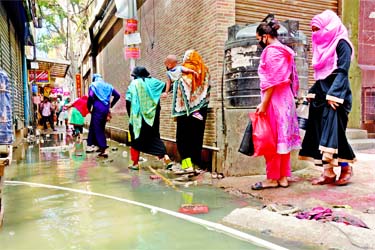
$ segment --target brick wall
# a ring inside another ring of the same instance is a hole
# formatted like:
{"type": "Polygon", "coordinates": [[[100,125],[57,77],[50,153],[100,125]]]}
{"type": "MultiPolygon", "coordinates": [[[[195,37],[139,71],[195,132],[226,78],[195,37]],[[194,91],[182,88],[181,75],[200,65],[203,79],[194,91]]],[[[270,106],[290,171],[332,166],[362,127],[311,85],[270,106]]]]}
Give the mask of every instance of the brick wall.
{"type": "MultiPolygon", "coordinates": [[[[142,40],[141,49],[141,57],[136,64],[144,66],[150,71],[151,75],[162,80],[166,80],[166,71],[163,63],[165,58],[168,54],[176,54],[179,58],[180,62],[185,51],[189,49],[195,49],[200,52],[211,73],[211,99],[209,113],[206,125],[204,144],[210,146],[217,146],[217,136],[216,111],[221,105],[221,81],[224,44],[227,39],[227,28],[235,23],[235,0],[181,0],[177,1],[169,0],[151,0],[145,2],[138,12],[139,26],[142,40]]],[[[125,113],[125,101],[124,97],[129,81],[129,64],[123,58],[123,33],[119,32],[100,53],[97,58],[98,62],[98,71],[102,73],[105,79],[114,85],[117,90],[121,92],[122,98],[116,107],[114,117],[110,125],[127,129],[127,117],[125,113]]],[[[171,117],[171,96],[161,100],[162,109],[161,116],[161,137],[175,139],[175,123],[171,117]]]]}

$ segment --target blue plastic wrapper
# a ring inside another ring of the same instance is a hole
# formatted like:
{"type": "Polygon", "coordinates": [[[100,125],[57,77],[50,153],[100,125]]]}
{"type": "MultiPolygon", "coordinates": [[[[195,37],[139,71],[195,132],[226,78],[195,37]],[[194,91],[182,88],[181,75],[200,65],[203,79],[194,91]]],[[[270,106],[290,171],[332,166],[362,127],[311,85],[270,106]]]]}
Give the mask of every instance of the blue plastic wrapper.
{"type": "Polygon", "coordinates": [[[7,75],[4,71],[0,70],[0,144],[3,145],[8,145],[13,143],[14,136],[13,135],[12,112],[12,107],[11,88],[9,79],[7,75]]]}

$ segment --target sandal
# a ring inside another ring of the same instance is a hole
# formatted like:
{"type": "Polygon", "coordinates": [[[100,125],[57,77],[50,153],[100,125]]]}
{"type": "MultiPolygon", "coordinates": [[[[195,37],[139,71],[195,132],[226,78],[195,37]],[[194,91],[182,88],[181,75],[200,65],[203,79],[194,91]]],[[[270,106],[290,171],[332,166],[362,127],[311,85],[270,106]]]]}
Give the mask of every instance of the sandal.
{"type": "Polygon", "coordinates": [[[273,186],[263,186],[263,182],[258,182],[254,184],[251,187],[252,190],[261,190],[269,188],[275,188],[279,187],[279,185],[273,186]]]}
{"type": "Polygon", "coordinates": [[[283,188],[288,188],[289,187],[289,183],[287,179],[283,179],[286,181],[283,182],[279,180],[278,181],[278,185],[283,188]]]}
{"type": "Polygon", "coordinates": [[[343,171],[342,169],[339,178],[335,183],[336,185],[341,186],[346,185],[348,184],[350,180],[353,175],[353,171],[351,166],[349,166],[343,171]]]}
{"type": "Polygon", "coordinates": [[[100,153],[96,156],[99,157],[108,158],[108,154],[104,152],[100,153]]]}
{"type": "Polygon", "coordinates": [[[169,161],[169,163],[165,165],[165,169],[168,170],[172,170],[172,168],[174,164],[175,163],[171,161],[170,163],[169,161]]]}
{"type": "Polygon", "coordinates": [[[139,165],[133,165],[131,166],[127,167],[132,170],[139,170],[139,165]]]}
{"type": "Polygon", "coordinates": [[[316,179],[312,181],[312,185],[320,185],[331,184],[335,182],[336,180],[336,175],[332,177],[328,177],[328,176],[323,175],[318,179],[316,179]]]}
{"type": "Polygon", "coordinates": [[[182,175],[187,174],[195,173],[195,171],[192,167],[188,167],[190,168],[182,169],[174,171],[174,174],[178,175],[182,175]]]}

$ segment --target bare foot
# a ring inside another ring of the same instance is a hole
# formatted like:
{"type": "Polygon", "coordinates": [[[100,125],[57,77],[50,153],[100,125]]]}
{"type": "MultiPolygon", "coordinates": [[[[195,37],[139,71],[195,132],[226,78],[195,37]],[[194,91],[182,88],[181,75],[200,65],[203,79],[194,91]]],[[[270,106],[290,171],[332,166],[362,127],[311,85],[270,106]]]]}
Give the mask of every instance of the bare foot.
{"type": "Polygon", "coordinates": [[[278,184],[282,187],[286,187],[285,188],[289,186],[288,180],[286,176],[282,177],[278,180],[278,184]]]}

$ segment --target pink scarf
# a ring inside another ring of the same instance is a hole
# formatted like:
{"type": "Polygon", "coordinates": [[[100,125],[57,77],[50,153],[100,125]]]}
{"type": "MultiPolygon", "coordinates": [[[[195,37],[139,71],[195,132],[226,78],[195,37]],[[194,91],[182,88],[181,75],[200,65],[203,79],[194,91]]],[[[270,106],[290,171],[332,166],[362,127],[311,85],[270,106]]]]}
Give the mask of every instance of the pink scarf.
{"type": "Polygon", "coordinates": [[[337,67],[337,56],[336,49],[338,42],[342,39],[348,42],[352,49],[352,59],[354,55],[354,49],[352,44],[348,38],[348,32],[346,28],[342,23],[340,19],[332,10],[326,10],[320,14],[316,15],[311,22],[311,26],[319,27],[320,31],[313,32],[312,37],[312,41],[313,55],[312,62],[314,70],[314,76],[315,80],[319,80],[324,79],[330,75],[337,67]]]}
{"type": "Polygon", "coordinates": [[[299,85],[299,81],[294,60],[294,56],[295,54],[293,50],[285,45],[284,45],[279,42],[267,46],[263,51],[261,55],[261,61],[258,69],[258,73],[260,80],[260,86],[262,93],[269,88],[281,84],[285,84],[290,83],[292,88],[293,94],[296,97],[298,93],[299,85]]]}

